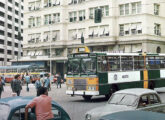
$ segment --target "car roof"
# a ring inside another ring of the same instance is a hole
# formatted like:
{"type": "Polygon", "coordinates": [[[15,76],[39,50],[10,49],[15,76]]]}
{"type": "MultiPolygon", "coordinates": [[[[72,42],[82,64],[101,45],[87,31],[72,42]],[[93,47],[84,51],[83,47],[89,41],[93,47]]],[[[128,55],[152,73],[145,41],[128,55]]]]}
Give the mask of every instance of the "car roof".
{"type": "Polygon", "coordinates": [[[129,94],[133,94],[139,96],[140,96],[144,94],[154,93],[157,94],[157,92],[153,90],[149,89],[141,88],[133,88],[129,89],[126,89],[115,92],[115,94],[122,93],[123,94],[124,93],[129,94]]]}
{"type": "Polygon", "coordinates": [[[118,112],[110,114],[104,116],[99,120],[165,120],[165,114],[159,113],[148,111],[133,110],[131,111],[126,111],[118,112]]]}
{"type": "MultiPolygon", "coordinates": [[[[36,98],[33,96],[16,96],[14,97],[9,97],[0,99],[0,103],[6,104],[10,106],[12,108],[10,109],[16,108],[20,106],[24,106],[28,104],[33,98],[36,98]]],[[[61,108],[62,108],[59,104],[52,100],[52,103],[61,108]]]]}

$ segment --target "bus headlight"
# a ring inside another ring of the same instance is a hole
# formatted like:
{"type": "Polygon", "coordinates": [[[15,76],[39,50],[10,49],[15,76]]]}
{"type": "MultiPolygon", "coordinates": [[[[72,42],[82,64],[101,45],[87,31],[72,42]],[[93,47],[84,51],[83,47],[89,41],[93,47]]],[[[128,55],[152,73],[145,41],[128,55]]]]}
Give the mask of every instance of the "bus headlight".
{"type": "Polygon", "coordinates": [[[69,86],[68,85],[67,90],[72,90],[72,88],[73,87],[69,86]]]}
{"type": "Polygon", "coordinates": [[[88,90],[92,91],[96,91],[96,86],[88,86],[88,90]]]}

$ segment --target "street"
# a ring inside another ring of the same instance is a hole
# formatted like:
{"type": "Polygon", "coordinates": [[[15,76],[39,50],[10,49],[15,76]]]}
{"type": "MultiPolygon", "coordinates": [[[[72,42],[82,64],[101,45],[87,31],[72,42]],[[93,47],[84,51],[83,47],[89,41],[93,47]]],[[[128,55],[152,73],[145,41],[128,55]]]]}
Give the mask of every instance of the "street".
{"type": "MultiPolygon", "coordinates": [[[[72,97],[65,94],[66,86],[65,84],[62,84],[62,88],[61,89],[59,88],[57,89],[55,84],[53,84],[51,90],[50,92],[49,90],[49,96],[50,96],[66,110],[69,115],[71,119],[72,120],[84,120],[85,116],[85,112],[86,112],[91,109],[102,105],[106,104],[106,99],[105,101],[104,96],[92,97],[92,100],[90,102],[84,101],[82,97],[80,96],[78,96],[72,97]]],[[[23,89],[21,92],[21,96],[36,96],[36,92],[35,88],[33,84],[31,84],[29,85],[30,91],[28,92],[26,91],[26,87],[24,84],[23,89]]],[[[6,97],[10,97],[11,95],[11,89],[9,84],[5,86],[4,90],[5,90],[2,94],[2,98],[6,97]]],[[[165,101],[165,93],[161,93],[160,96],[163,101],[164,103],[165,101]]]]}

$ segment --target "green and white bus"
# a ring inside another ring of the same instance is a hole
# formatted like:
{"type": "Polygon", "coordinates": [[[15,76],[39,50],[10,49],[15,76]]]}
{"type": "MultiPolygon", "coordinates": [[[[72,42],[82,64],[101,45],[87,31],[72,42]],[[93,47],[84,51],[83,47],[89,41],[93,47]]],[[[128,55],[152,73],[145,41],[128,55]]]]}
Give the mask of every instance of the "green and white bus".
{"type": "Polygon", "coordinates": [[[83,96],[84,99],[89,100],[90,100],[92,96],[104,95],[108,98],[112,93],[118,90],[129,88],[148,88],[153,89],[156,87],[164,87],[165,85],[165,54],[160,54],[126,53],[117,53],[99,52],[101,53],[90,52],[88,48],[86,47],[79,47],[81,48],[77,48],[77,52],[73,53],[68,56],[68,68],[66,82],[67,87],[66,94],[73,96],[74,95],[78,95],[83,96]]]}

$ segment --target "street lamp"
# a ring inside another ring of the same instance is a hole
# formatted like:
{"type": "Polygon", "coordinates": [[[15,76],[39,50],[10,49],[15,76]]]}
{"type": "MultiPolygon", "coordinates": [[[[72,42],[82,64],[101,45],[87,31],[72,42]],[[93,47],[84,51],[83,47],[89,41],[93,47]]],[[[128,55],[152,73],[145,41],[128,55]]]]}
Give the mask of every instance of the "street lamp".
{"type": "Polygon", "coordinates": [[[51,46],[52,34],[50,27],[50,25],[48,25],[49,27],[49,44],[50,56],[50,75],[52,75],[52,60],[51,62],[52,56],[50,55],[52,55],[51,51],[52,53],[51,48],[51,46]]]}

